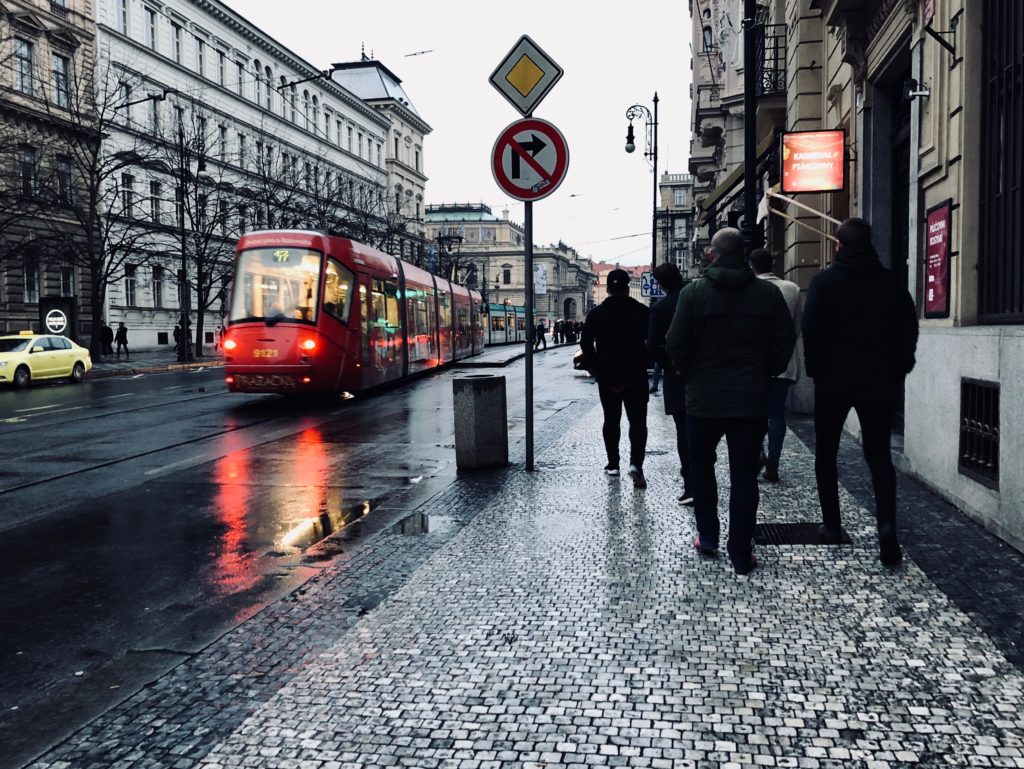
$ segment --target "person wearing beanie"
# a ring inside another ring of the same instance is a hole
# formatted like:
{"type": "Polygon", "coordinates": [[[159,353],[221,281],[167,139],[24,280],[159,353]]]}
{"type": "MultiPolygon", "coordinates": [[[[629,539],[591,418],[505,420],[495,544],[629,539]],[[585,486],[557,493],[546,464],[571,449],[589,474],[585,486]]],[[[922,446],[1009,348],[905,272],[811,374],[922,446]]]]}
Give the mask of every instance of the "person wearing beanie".
{"type": "Polygon", "coordinates": [[[676,428],[677,448],[680,464],[680,474],[683,480],[683,488],[678,500],[685,505],[693,504],[690,480],[690,465],[686,422],[685,383],[676,372],[666,354],[665,342],[684,284],[683,277],[676,265],[668,262],[658,265],[653,271],[653,277],[667,294],[651,307],[648,336],[648,350],[652,358],[661,365],[663,372],[663,404],[665,413],[673,418],[676,428]]]}
{"type": "Polygon", "coordinates": [[[607,275],[608,297],[587,315],[582,331],[580,343],[588,367],[596,378],[604,416],[602,432],[608,460],[604,473],[613,478],[620,475],[619,445],[621,416],[624,408],[629,425],[630,462],[628,471],[635,488],[646,488],[647,483],[643,471],[647,434],[646,418],[649,396],[647,380],[647,354],[645,345],[648,329],[648,308],[629,296],[630,276],[625,270],[616,268],[607,275]]]}

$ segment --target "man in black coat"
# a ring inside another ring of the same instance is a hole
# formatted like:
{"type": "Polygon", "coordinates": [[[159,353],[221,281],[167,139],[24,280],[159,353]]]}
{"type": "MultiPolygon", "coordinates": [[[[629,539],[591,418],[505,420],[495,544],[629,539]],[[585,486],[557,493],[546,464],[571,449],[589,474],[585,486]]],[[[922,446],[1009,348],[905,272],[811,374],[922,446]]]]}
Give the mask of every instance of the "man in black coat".
{"type": "Polygon", "coordinates": [[[893,413],[907,376],[914,366],[918,326],[913,300],[894,274],[884,268],[872,243],[870,223],[853,217],[842,222],[837,231],[838,247],[834,265],[815,276],[809,287],[802,320],[805,370],[815,383],[815,469],[823,520],[820,535],[824,542],[840,542],[842,537],[838,492],[837,455],[843,425],[851,408],[855,410],[860,422],[864,454],[873,480],[881,562],[892,567],[901,563],[902,556],[896,532],[896,479],[890,451],[893,413]]]}
{"type": "Polygon", "coordinates": [[[608,297],[589,313],[584,324],[580,343],[588,366],[598,383],[599,394],[604,414],[603,435],[608,461],[605,471],[608,476],[619,476],[619,448],[621,415],[624,406],[629,424],[630,458],[629,474],[636,488],[645,488],[647,484],[643,471],[647,435],[646,420],[649,395],[647,383],[647,354],[645,343],[648,330],[648,308],[629,296],[630,275],[622,269],[614,269],[607,276],[608,297]]]}
{"type": "Polygon", "coordinates": [[[683,491],[679,499],[682,504],[691,505],[693,501],[690,489],[690,465],[686,424],[685,382],[678,374],[668,359],[665,346],[666,337],[684,285],[683,277],[675,264],[665,262],[653,269],[653,277],[666,292],[665,296],[651,307],[647,345],[650,356],[663,368],[663,402],[665,413],[673,418],[677,435],[677,450],[680,462],[680,473],[683,479],[683,491]]]}

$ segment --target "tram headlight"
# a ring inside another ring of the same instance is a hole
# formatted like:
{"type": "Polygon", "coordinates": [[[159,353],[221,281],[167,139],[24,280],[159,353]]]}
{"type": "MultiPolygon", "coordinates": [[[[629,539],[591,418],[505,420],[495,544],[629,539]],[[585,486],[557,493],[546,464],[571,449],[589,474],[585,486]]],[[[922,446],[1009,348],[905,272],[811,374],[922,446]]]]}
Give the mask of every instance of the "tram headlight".
{"type": "Polygon", "coordinates": [[[315,349],[316,345],[316,341],[313,339],[304,339],[300,344],[300,348],[307,351],[311,351],[315,349]]]}
{"type": "Polygon", "coordinates": [[[232,339],[227,339],[223,342],[223,346],[225,350],[233,350],[237,348],[237,343],[232,339]]]}

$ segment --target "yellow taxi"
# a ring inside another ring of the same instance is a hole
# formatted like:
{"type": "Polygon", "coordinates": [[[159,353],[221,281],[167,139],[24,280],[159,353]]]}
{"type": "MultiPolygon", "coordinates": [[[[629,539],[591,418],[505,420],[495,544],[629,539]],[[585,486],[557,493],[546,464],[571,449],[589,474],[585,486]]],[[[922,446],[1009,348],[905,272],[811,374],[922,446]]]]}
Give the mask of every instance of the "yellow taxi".
{"type": "Polygon", "coordinates": [[[23,332],[17,335],[0,336],[0,384],[12,383],[19,388],[27,388],[33,380],[42,380],[66,377],[75,383],[81,382],[92,366],[89,350],[62,336],[37,334],[30,332],[23,332]]]}

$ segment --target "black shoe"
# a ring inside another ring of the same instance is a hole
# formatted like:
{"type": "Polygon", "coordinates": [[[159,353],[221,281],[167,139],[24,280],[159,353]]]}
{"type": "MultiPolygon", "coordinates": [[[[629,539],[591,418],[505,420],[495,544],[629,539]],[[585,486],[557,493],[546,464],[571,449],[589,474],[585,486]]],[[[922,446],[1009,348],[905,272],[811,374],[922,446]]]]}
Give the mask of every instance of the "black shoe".
{"type": "Polygon", "coordinates": [[[617,465],[608,464],[604,469],[607,476],[612,477],[619,477],[620,473],[619,466],[617,465]]]}
{"type": "Polygon", "coordinates": [[[890,525],[884,525],[880,527],[879,536],[879,550],[881,563],[886,566],[893,567],[900,565],[902,558],[902,553],[894,527],[890,525]]]}
{"type": "Polygon", "coordinates": [[[880,560],[882,564],[888,567],[895,567],[900,565],[902,561],[902,551],[896,537],[892,537],[880,540],[880,560]]]}
{"type": "Polygon", "coordinates": [[[758,567],[758,562],[755,555],[752,553],[748,564],[745,568],[736,566],[734,564],[735,573],[742,576],[748,574],[758,567]]]}
{"type": "Polygon", "coordinates": [[[759,464],[759,468],[766,468],[768,459],[763,450],[759,454],[759,458],[758,460],[759,464]]]}
{"type": "Polygon", "coordinates": [[[818,526],[818,539],[820,544],[837,545],[843,543],[843,536],[842,529],[832,529],[823,524],[818,526]]]}
{"type": "Polygon", "coordinates": [[[678,497],[678,501],[682,504],[688,506],[693,506],[694,502],[692,493],[685,489],[684,489],[683,493],[678,497]]]}
{"type": "Polygon", "coordinates": [[[777,470],[770,468],[766,467],[763,473],[763,478],[767,481],[771,483],[780,483],[780,478],[777,470]]]}
{"type": "Polygon", "coordinates": [[[638,465],[632,464],[629,467],[628,474],[632,479],[634,487],[640,489],[647,488],[647,482],[641,469],[638,465]]]}

